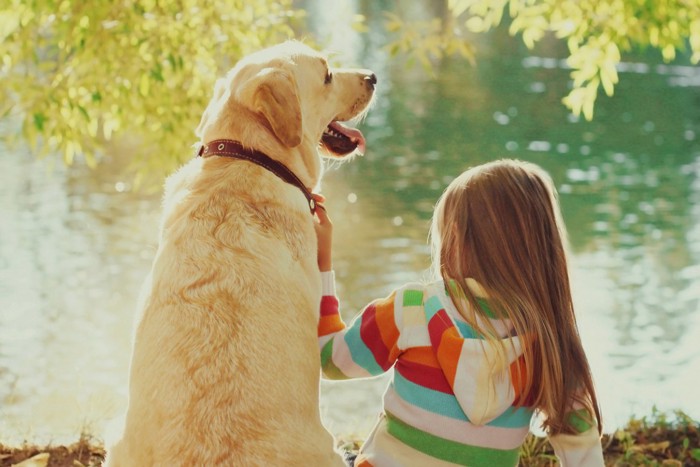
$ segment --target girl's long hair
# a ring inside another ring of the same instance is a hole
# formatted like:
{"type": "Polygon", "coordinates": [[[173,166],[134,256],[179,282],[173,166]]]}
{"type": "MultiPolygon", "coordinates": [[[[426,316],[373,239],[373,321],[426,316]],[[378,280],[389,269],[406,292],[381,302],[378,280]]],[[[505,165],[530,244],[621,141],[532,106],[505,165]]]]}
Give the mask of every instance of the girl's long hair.
{"type": "Polygon", "coordinates": [[[553,183],[546,172],[534,164],[512,160],[500,160],[475,167],[463,173],[448,186],[436,206],[430,233],[433,252],[434,273],[443,277],[450,296],[462,315],[484,335],[495,340],[495,331],[488,320],[475,320],[473,310],[480,310],[475,294],[468,284],[468,277],[478,282],[487,296],[490,309],[500,317],[510,319],[515,333],[526,341],[522,364],[516,366],[517,377],[523,386],[515,404],[537,408],[545,417],[544,425],[550,434],[575,432],[566,419],[567,412],[577,408],[586,408],[596,419],[589,422],[602,430],[602,421],[589,365],[580,340],[572,302],[565,249],[566,233],[553,183]]]}

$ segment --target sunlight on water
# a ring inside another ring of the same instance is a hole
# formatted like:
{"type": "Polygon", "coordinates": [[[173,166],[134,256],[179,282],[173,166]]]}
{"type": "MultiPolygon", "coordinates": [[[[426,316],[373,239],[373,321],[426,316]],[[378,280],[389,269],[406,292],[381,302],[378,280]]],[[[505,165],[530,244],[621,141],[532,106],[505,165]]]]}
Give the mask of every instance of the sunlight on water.
{"type": "Polygon", "coordinates": [[[51,438],[92,428],[91,423],[112,417],[125,406],[124,380],[127,369],[134,296],[152,259],[159,201],[119,193],[118,184],[100,182],[99,177],[81,168],[67,169],[59,165],[50,171],[45,161],[33,161],[30,155],[5,153],[0,194],[3,222],[0,228],[0,367],[0,435],[4,438],[51,438]]]}

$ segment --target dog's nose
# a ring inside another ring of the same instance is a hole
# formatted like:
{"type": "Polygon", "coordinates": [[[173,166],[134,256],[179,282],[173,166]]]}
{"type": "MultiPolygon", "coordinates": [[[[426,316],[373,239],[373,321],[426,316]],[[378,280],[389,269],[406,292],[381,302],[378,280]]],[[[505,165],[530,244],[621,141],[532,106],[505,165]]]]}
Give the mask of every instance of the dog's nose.
{"type": "Polygon", "coordinates": [[[377,78],[375,74],[373,73],[369,74],[371,75],[365,76],[364,80],[367,82],[370,87],[374,88],[377,82],[377,78]]]}

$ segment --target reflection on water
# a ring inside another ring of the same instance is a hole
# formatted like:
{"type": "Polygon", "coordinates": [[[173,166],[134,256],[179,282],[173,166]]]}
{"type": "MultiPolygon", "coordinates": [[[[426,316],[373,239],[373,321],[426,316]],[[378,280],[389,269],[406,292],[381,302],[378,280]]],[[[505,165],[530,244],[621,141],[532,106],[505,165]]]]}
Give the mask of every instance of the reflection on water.
{"type": "Polygon", "coordinates": [[[111,180],[108,166],[96,174],[80,168],[67,170],[59,165],[50,170],[48,164],[20,151],[10,154],[3,150],[3,168],[0,186],[0,289],[0,435],[26,436],[36,430],[45,435],[74,432],[93,420],[102,419],[124,403],[120,388],[126,370],[134,296],[152,259],[157,218],[157,200],[120,192],[124,187],[111,180]]]}
{"type": "MultiPolygon", "coordinates": [[[[432,77],[385,54],[376,3],[364,2],[361,12],[354,2],[345,2],[349,11],[365,13],[371,30],[367,37],[356,36],[327,19],[316,24],[319,37],[331,44],[345,63],[372,68],[380,78],[378,101],[362,126],[368,141],[368,155],[328,171],[323,187],[336,228],[336,271],[347,320],[369,300],[387,294],[398,284],[421,277],[429,263],[426,237],[433,204],[447,183],[466,167],[499,157],[521,158],[540,164],[551,173],[559,189],[572,247],[572,280],[581,331],[592,364],[609,429],[632,414],[647,414],[654,403],[663,409],[680,408],[700,419],[700,403],[693,390],[700,382],[700,187],[700,73],[695,68],[659,65],[650,60],[629,60],[620,68],[621,78],[614,99],[599,98],[595,122],[582,122],[567,114],[559,101],[567,91],[567,73],[558,44],[545,44],[530,57],[518,42],[500,33],[480,38],[478,67],[471,67],[458,60],[443,60],[432,77]]],[[[86,425],[101,434],[105,420],[124,409],[131,326],[136,298],[155,251],[160,195],[132,194],[122,170],[128,161],[107,157],[97,171],[57,166],[48,172],[46,161],[36,161],[23,150],[2,150],[0,186],[0,438],[71,435],[86,425]]],[[[322,410],[326,423],[337,434],[366,434],[378,409],[385,381],[379,380],[322,384],[322,410]]]]}

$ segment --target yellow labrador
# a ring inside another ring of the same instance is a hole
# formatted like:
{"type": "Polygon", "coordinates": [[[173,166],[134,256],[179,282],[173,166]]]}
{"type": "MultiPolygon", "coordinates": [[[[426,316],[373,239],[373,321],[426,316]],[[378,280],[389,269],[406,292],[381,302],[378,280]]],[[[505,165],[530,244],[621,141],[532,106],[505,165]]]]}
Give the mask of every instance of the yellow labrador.
{"type": "MultiPolygon", "coordinates": [[[[171,466],[343,466],[342,458],[333,449],[333,440],[319,419],[319,354],[316,335],[321,291],[313,219],[302,188],[287,182],[257,163],[218,155],[195,158],[167,180],[159,247],[148,279],[144,287],[136,327],[130,371],[129,400],[123,436],[109,451],[107,463],[112,467],[171,466]]],[[[196,132],[204,145],[215,140],[234,140],[286,166],[309,191],[321,177],[319,150],[331,158],[365,151],[362,133],[339,122],[361,116],[372,99],[376,78],[369,70],[329,68],[323,56],[305,45],[292,41],[258,52],[240,61],[218,84],[196,132]]]]}

